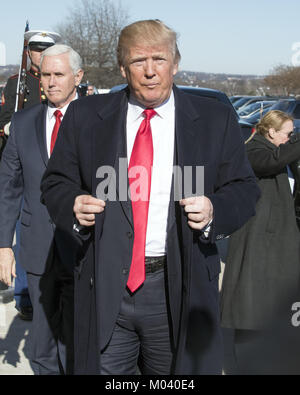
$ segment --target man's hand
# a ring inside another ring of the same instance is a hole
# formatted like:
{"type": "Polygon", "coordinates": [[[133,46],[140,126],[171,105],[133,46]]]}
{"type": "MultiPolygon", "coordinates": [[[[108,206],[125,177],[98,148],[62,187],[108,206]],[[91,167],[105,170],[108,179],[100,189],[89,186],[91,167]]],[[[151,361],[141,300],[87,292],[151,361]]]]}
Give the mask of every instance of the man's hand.
{"type": "Polygon", "coordinates": [[[80,225],[89,227],[95,225],[95,214],[103,212],[106,205],[104,201],[93,197],[89,195],[81,195],[76,197],[74,205],[73,210],[75,214],[76,218],[80,224],[80,225]]]}
{"type": "Polygon", "coordinates": [[[195,230],[202,230],[213,218],[213,206],[211,202],[207,197],[203,196],[199,196],[197,197],[192,197],[184,199],[179,202],[181,206],[184,206],[184,210],[188,215],[188,223],[191,228],[195,230]]]}
{"type": "Polygon", "coordinates": [[[16,264],[14,254],[12,249],[10,248],[0,248],[0,281],[1,281],[7,285],[10,286],[12,285],[12,277],[16,278],[16,264]]]}
{"type": "Polygon", "coordinates": [[[10,128],[11,122],[7,123],[4,127],[4,132],[6,136],[9,136],[10,132],[10,128]]]}

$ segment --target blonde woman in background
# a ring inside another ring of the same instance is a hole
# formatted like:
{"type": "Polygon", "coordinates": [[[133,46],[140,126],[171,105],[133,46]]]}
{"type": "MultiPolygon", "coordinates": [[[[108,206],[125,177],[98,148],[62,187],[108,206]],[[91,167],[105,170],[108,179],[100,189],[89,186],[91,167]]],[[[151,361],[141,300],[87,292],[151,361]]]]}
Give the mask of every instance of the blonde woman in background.
{"type": "MultiPolygon", "coordinates": [[[[273,373],[275,364],[279,374],[282,367],[273,354],[275,347],[270,347],[267,352],[263,346],[268,336],[264,331],[269,330],[284,309],[289,305],[289,301],[297,301],[296,296],[300,288],[300,239],[295,214],[294,197],[298,187],[297,183],[298,175],[290,170],[297,170],[294,162],[300,159],[300,135],[294,134],[293,118],[280,111],[270,111],[264,116],[256,127],[256,133],[248,140],[246,145],[248,157],[257,179],[261,192],[261,197],[256,206],[256,215],[249,220],[243,227],[231,236],[223,280],[221,305],[222,323],[223,328],[231,328],[235,330],[235,345],[244,344],[239,348],[245,350],[246,361],[237,361],[241,374],[254,373],[273,373]],[[260,346],[255,349],[260,355],[260,363],[253,365],[253,361],[249,361],[255,342],[258,338],[260,346]],[[264,366],[263,361],[265,357],[270,357],[274,363],[267,362],[264,366]]],[[[242,353],[234,355],[239,359],[242,353]]]]}

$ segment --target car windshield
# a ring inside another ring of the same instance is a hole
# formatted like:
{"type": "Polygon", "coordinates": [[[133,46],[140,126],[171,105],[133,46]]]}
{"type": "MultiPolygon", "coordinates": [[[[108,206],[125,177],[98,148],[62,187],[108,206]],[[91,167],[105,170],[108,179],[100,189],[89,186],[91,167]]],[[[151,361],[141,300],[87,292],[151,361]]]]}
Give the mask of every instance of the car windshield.
{"type": "Polygon", "coordinates": [[[237,111],[240,116],[244,116],[249,114],[256,110],[257,109],[261,108],[261,107],[263,104],[263,102],[256,102],[248,105],[237,111]]]}
{"type": "Polygon", "coordinates": [[[246,97],[242,97],[244,98],[241,98],[235,102],[234,101],[233,105],[235,108],[236,109],[237,109],[243,105],[252,98],[246,97]]]}
{"type": "Polygon", "coordinates": [[[270,107],[276,103],[276,101],[259,101],[261,102],[256,102],[249,105],[238,111],[238,113],[241,117],[245,117],[250,116],[256,114],[256,111],[260,111],[261,109],[265,109],[270,107]]]}
{"type": "Polygon", "coordinates": [[[254,124],[257,123],[260,119],[262,117],[273,107],[267,107],[269,108],[265,108],[262,112],[262,114],[260,111],[254,115],[250,116],[252,117],[247,118],[247,122],[252,123],[250,124],[254,124]]]}
{"type": "Polygon", "coordinates": [[[279,101],[273,105],[270,109],[271,110],[279,110],[285,112],[289,110],[290,104],[291,103],[293,102],[291,101],[286,100],[288,101],[286,101],[282,100],[284,101],[279,101]]]}

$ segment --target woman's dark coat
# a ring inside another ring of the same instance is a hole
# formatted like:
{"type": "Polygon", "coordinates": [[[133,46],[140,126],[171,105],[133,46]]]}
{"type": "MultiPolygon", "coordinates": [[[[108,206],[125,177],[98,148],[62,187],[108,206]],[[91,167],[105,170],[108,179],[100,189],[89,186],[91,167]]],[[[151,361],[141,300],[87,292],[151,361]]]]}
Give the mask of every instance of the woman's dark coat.
{"type": "Polygon", "coordinates": [[[292,137],[289,143],[277,147],[261,135],[255,135],[253,139],[247,143],[247,151],[250,162],[258,180],[258,184],[261,190],[261,197],[256,206],[256,215],[249,220],[243,227],[231,236],[223,281],[221,305],[222,323],[223,327],[239,329],[261,329],[275,318],[277,313],[288,300],[292,300],[300,288],[299,282],[300,276],[300,246],[299,232],[295,217],[294,201],[289,182],[287,171],[287,166],[300,158],[300,139],[296,136],[292,137]]]}

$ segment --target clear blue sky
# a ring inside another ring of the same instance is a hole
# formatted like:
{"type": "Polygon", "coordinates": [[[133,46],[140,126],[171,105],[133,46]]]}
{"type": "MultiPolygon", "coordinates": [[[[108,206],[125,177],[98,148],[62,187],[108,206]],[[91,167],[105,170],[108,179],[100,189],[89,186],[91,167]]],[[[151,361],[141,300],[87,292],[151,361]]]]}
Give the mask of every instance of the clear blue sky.
{"type": "MultiPolygon", "coordinates": [[[[159,18],[179,33],[179,46],[182,56],[181,69],[217,73],[266,74],[274,67],[280,64],[291,64],[293,54],[292,45],[300,41],[300,0],[294,0],[179,0],[112,0],[116,5],[120,3],[128,12],[130,18],[129,22],[141,19],[159,18]]],[[[0,9],[0,40],[6,45],[7,57],[7,63],[14,64],[19,63],[22,44],[22,38],[26,19],[29,18],[31,30],[42,29],[53,31],[58,23],[63,22],[68,14],[68,10],[79,0],[52,0],[48,2],[33,0],[1,0],[0,9]]]]}

